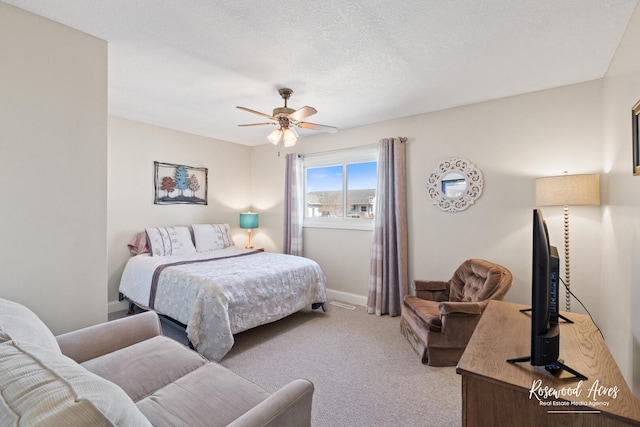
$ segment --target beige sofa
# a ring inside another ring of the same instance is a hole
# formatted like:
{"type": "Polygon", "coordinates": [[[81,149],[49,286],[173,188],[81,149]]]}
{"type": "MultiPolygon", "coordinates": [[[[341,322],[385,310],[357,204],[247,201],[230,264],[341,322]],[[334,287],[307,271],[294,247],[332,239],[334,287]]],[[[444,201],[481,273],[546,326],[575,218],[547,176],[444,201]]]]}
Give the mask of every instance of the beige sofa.
{"type": "Polygon", "coordinates": [[[158,316],[152,311],[83,329],[56,337],[32,311],[17,303],[0,299],[0,425],[21,426],[209,426],[310,426],[313,386],[309,380],[297,379],[272,394],[216,363],[210,362],[197,353],[162,335],[158,316]]]}

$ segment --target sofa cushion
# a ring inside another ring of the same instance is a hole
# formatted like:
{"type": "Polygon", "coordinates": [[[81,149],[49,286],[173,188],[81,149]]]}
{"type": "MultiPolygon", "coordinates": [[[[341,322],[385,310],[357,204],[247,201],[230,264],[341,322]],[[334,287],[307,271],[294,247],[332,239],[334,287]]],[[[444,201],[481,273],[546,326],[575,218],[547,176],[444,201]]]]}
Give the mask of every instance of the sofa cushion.
{"type": "Polygon", "coordinates": [[[442,328],[440,313],[438,306],[438,302],[428,300],[424,300],[408,294],[404,299],[403,303],[406,309],[412,312],[415,316],[422,324],[425,329],[437,332],[441,332],[442,328]]]}
{"type": "Polygon", "coordinates": [[[24,343],[32,343],[56,352],[60,354],[61,352],[56,339],[54,335],[40,319],[30,310],[21,304],[3,299],[0,299],[0,343],[12,340],[24,343]]]}
{"type": "Polygon", "coordinates": [[[196,352],[190,350],[176,341],[164,336],[157,336],[82,363],[83,367],[96,374],[120,386],[135,403],[139,400],[183,376],[207,363],[207,359],[196,352]]]}
{"type": "Polygon", "coordinates": [[[79,425],[94,426],[150,426],[149,422],[139,411],[131,399],[117,386],[91,373],[64,355],[32,344],[13,341],[8,341],[0,344],[0,371],[2,375],[0,385],[0,425],[22,425],[56,427],[79,425]]]}
{"type": "Polygon", "coordinates": [[[141,412],[145,415],[154,426],[188,426],[192,427],[205,426],[210,427],[225,426],[270,396],[268,392],[251,382],[235,374],[218,364],[211,362],[179,379],[136,403],[141,412]]]}

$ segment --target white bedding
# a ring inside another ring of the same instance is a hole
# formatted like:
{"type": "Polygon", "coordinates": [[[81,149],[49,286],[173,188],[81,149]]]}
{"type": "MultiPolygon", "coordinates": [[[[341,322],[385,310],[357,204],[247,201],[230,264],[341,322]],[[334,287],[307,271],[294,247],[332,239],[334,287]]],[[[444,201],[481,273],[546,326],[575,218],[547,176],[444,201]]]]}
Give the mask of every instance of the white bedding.
{"type": "Polygon", "coordinates": [[[211,360],[218,361],[230,350],[234,342],[233,334],[283,318],[313,304],[326,302],[325,277],[319,265],[313,261],[302,257],[243,249],[234,246],[216,251],[177,256],[161,256],[137,255],[129,260],[123,273],[120,285],[120,292],[140,306],[149,308],[187,325],[187,335],[196,350],[211,360]],[[154,303],[149,301],[155,268],[171,263],[198,260],[205,261],[165,267],[158,276],[154,303]]]}

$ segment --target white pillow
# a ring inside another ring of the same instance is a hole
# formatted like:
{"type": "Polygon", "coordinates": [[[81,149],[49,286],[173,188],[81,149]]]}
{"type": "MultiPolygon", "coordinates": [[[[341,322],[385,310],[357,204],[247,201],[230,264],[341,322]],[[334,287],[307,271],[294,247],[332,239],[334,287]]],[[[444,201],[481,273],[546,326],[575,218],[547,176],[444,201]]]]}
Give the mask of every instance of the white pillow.
{"type": "Polygon", "coordinates": [[[196,250],[191,239],[191,234],[188,227],[184,226],[178,226],[174,227],[152,227],[146,228],[146,231],[151,249],[152,256],[163,256],[182,255],[195,254],[196,250]]]}
{"type": "Polygon", "coordinates": [[[129,397],[120,387],[88,371],[69,358],[59,353],[28,343],[18,343],[14,341],[8,341],[0,344],[0,372],[2,372],[2,393],[0,393],[0,425],[20,425],[58,427],[75,425],[100,426],[138,427],[151,425],[129,397]]]}
{"type": "Polygon", "coordinates": [[[61,354],[56,338],[44,323],[30,310],[24,306],[18,303],[0,298],[0,343],[7,341],[14,340],[21,342],[29,342],[51,350],[61,354]]]}
{"type": "Polygon", "coordinates": [[[230,234],[230,226],[227,224],[193,224],[192,226],[197,252],[205,252],[227,248],[234,245],[233,241],[230,234]]]}

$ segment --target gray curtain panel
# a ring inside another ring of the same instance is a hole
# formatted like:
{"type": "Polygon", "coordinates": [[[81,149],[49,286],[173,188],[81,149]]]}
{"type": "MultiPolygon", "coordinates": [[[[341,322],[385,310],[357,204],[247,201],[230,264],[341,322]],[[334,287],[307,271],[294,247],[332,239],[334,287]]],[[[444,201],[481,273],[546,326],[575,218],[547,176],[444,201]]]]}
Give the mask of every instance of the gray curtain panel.
{"type": "Polygon", "coordinates": [[[284,232],[283,253],[292,255],[303,256],[303,243],[302,230],[304,209],[303,202],[304,198],[303,191],[304,180],[303,173],[303,157],[295,153],[286,154],[285,200],[285,215],[284,232]]]}
{"type": "Polygon", "coordinates": [[[379,141],[378,169],[373,240],[371,251],[370,279],[367,306],[368,313],[379,315],[388,314],[393,317],[401,314],[401,305],[404,297],[408,292],[407,241],[406,173],[405,168],[405,138],[386,138],[379,141]]]}

